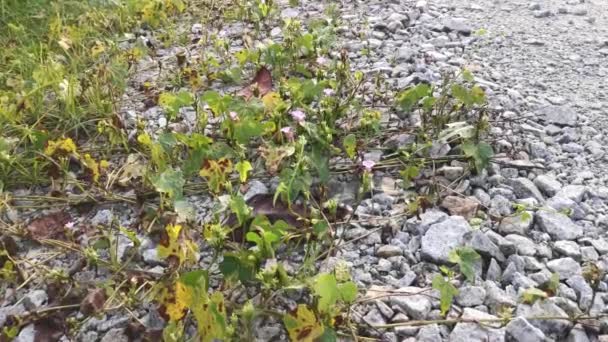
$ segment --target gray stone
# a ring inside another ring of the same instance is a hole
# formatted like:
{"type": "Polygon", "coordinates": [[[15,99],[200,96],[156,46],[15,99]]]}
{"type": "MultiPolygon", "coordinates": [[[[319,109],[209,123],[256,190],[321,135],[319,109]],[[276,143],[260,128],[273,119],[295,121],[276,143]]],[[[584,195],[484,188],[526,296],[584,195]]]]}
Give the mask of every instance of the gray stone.
{"type": "Polygon", "coordinates": [[[586,280],[580,275],[574,275],[567,279],[566,283],[574,290],[577,296],[580,309],[584,311],[588,310],[591,307],[593,299],[593,290],[586,280]]]}
{"type": "Polygon", "coordinates": [[[575,126],[578,118],[578,114],[571,107],[567,106],[558,106],[552,105],[541,108],[538,112],[544,118],[546,122],[562,126],[575,126]]]}
{"type": "Polygon", "coordinates": [[[258,180],[253,180],[249,181],[248,186],[247,192],[243,195],[245,201],[249,201],[252,198],[257,195],[267,194],[269,193],[269,189],[268,188],[265,184],[258,180]]]}
{"type": "Polygon", "coordinates": [[[572,218],[576,220],[583,219],[586,215],[583,209],[574,201],[570,199],[555,196],[555,197],[551,198],[546,202],[546,206],[554,209],[559,212],[563,213],[572,218]]]}
{"type": "Polygon", "coordinates": [[[536,10],[538,11],[534,11],[534,13],[533,13],[535,18],[546,18],[551,16],[554,14],[549,10],[536,10]]]}
{"type": "Polygon", "coordinates": [[[464,234],[472,229],[464,218],[457,216],[453,216],[441,222],[432,225],[421,239],[421,257],[425,260],[435,262],[444,263],[448,263],[448,255],[450,251],[459,246],[463,245],[464,234]]]}
{"type": "Polygon", "coordinates": [[[510,307],[516,306],[516,300],[505,292],[505,291],[498,287],[495,282],[486,280],[484,283],[484,287],[486,291],[486,295],[484,303],[489,307],[495,312],[500,308],[505,306],[510,307]]]}
{"type": "MultiPolygon", "coordinates": [[[[458,323],[454,328],[450,334],[449,339],[450,342],[465,342],[476,341],[499,342],[503,342],[505,338],[505,330],[499,328],[500,324],[493,328],[491,323],[483,324],[485,325],[474,323],[458,323]]],[[[481,311],[470,308],[464,308],[462,316],[463,319],[480,320],[487,319],[497,319],[497,317],[481,311]]]]}
{"type": "Polygon", "coordinates": [[[99,210],[91,220],[90,223],[93,226],[106,226],[110,224],[111,224],[114,215],[113,215],[112,211],[111,211],[107,209],[102,209],[104,210],[99,210]]]}
{"type": "Polygon", "coordinates": [[[374,326],[381,325],[385,325],[386,323],[385,319],[378,309],[374,308],[368,312],[363,318],[365,322],[373,327],[374,326]]]}
{"type": "Polygon", "coordinates": [[[125,333],[124,329],[120,328],[115,328],[110,330],[105,334],[101,340],[101,342],[129,342],[129,339],[125,333]]]}
{"type": "Polygon", "coordinates": [[[34,324],[29,324],[22,328],[21,330],[17,336],[11,341],[15,342],[35,342],[36,340],[36,332],[34,324]]]}
{"type": "Polygon", "coordinates": [[[142,255],[144,262],[145,262],[152,265],[157,265],[161,263],[162,263],[162,261],[159,256],[156,248],[150,248],[152,249],[147,249],[143,251],[142,255]]]}
{"type": "Polygon", "coordinates": [[[534,179],[534,183],[540,190],[544,194],[549,197],[553,197],[562,187],[561,183],[554,178],[547,175],[539,175],[534,179]]]}
{"type": "Polygon", "coordinates": [[[394,245],[384,245],[380,247],[379,247],[377,251],[376,252],[376,256],[383,258],[388,258],[390,257],[403,255],[403,250],[401,247],[394,245]]]}
{"type": "Polygon", "coordinates": [[[36,310],[47,303],[48,299],[47,293],[43,290],[33,290],[26,295],[23,300],[24,306],[30,311],[36,310]]]}
{"type": "Polygon", "coordinates": [[[447,32],[452,32],[454,31],[461,34],[468,35],[471,33],[472,29],[466,22],[467,21],[463,18],[452,18],[445,20],[443,24],[443,30],[447,32]]]}
{"type": "Polygon", "coordinates": [[[376,302],[376,306],[378,309],[386,319],[391,319],[394,315],[394,311],[386,304],[380,300],[377,300],[376,302]]]}
{"type": "Polygon", "coordinates": [[[478,230],[473,230],[466,233],[463,238],[465,245],[469,246],[481,254],[481,255],[494,258],[500,262],[504,261],[505,257],[498,246],[487,236],[482,231],[478,230]]]}
{"type": "Polygon", "coordinates": [[[432,304],[430,298],[426,295],[415,293],[420,293],[425,289],[414,287],[404,287],[396,290],[395,292],[401,292],[405,294],[401,296],[391,296],[389,300],[391,305],[401,307],[407,314],[411,318],[416,320],[425,319],[432,308],[432,304]]]}
{"type": "MultiPolygon", "coordinates": [[[[547,316],[552,316],[568,318],[568,314],[562,309],[554,303],[545,299],[544,301],[536,301],[533,305],[521,304],[517,307],[515,315],[524,317],[547,316]]],[[[549,319],[545,320],[531,320],[529,323],[542,331],[544,334],[554,338],[564,338],[568,331],[572,326],[571,322],[567,320],[557,319],[549,319]]]]}
{"type": "Polygon", "coordinates": [[[3,307],[0,307],[0,327],[3,327],[5,323],[8,316],[18,316],[23,314],[27,311],[26,310],[25,306],[22,304],[19,304],[15,305],[11,305],[3,307]]]}
{"type": "Polygon", "coordinates": [[[594,247],[590,246],[580,247],[581,255],[581,257],[583,262],[596,261],[599,259],[599,255],[594,247]]]}
{"type": "Polygon", "coordinates": [[[459,305],[467,307],[472,307],[484,304],[486,294],[486,290],[480,286],[464,286],[459,288],[459,292],[456,297],[456,301],[459,305]]]}
{"type": "Polygon", "coordinates": [[[581,253],[579,245],[575,242],[571,241],[556,241],[554,245],[554,249],[559,253],[562,255],[566,256],[571,257],[576,260],[580,260],[581,258],[581,253]]]}
{"type": "Polygon", "coordinates": [[[416,337],[416,341],[421,342],[435,342],[440,341],[443,339],[442,338],[439,327],[437,324],[429,324],[431,325],[427,325],[420,327],[419,331],[416,337]]]}
{"type": "Polygon", "coordinates": [[[511,179],[508,184],[511,185],[515,194],[519,198],[527,198],[532,197],[536,199],[540,202],[544,202],[545,199],[539,190],[533,182],[527,178],[519,177],[520,178],[511,179]]]}
{"type": "Polygon", "coordinates": [[[510,234],[505,237],[508,241],[512,242],[515,246],[519,255],[527,255],[532,256],[536,254],[536,244],[531,240],[523,236],[515,234],[510,234]]]}
{"type": "Polygon", "coordinates": [[[582,228],[574,223],[572,221],[569,217],[563,214],[554,212],[550,209],[542,209],[538,211],[536,216],[539,227],[544,231],[550,235],[553,240],[573,240],[582,236],[583,232],[582,228]]]}
{"type": "Polygon", "coordinates": [[[555,197],[560,197],[569,199],[577,203],[580,203],[587,192],[586,186],[580,185],[568,185],[563,187],[560,191],[558,191],[555,197]]]}
{"type": "Polygon", "coordinates": [[[486,272],[486,280],[493,281],[500,281],[502,277],[502,271],[499,264],[498,263],[495,259],[491,259],[490,263],[486,272]]]}
{"type": "Polygon", "coordinates": [[[591,241],[591,245],[596,249],[599,254],[603,255],[608,253],[608,243],[605,239],[601,238],[597,239],[592,239],[591,241]]]}
{"type": "MultiPolygon", "coordinates": [[[[413,61],[414,57],[416,56],[417,52],[418,51],[414,50],[410,47],[403,46],[397,50],[396,59],[396,61],[401,62],[409,62],[413,61]]],[[[415,142],[415,139],[414,141],[411,142],[415,142]]]]}
{"type": "Polygon", "coordinates": [[[498,229],[501,234],[513,234],[526,235],[530,229],[533,223],[534,217],[534,213],[530,211],[526,211],[525,214],[516,214],[518,215],[504,217],[499,224],[498,229]]]}
{"type": "Polygon", "coordinates": [[[590,342],[590,340],[585,329],[581,326],[575,326],[569,333],[567,339],[566,337],[566,342],[590,342]]]}
{"type": "Polygon", "coordinates": [[[539,329],[530,324],[525,318],[521,317],[516,317],[507,324],[506,329],[506,334],[507,340],[510,340],[514,342],[542,342],[546,341],[545,334],[539,329]]]}
{"type": "Polygon", "coordinates": [[[573,259],[569,257],[564,258],[556,259],[547,262],[547,268],[553,272],[557,273],[561,279],[567,279],[575,275],[581,274],[581,266],[573,259]]]}

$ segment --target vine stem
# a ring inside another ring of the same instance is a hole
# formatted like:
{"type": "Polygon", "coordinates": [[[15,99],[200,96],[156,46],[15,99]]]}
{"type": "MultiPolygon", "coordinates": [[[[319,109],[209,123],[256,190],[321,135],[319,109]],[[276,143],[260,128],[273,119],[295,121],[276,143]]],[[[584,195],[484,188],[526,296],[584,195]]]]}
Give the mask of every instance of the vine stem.
{"type": "MultiPolygon", "coordinates": [[[[404,322],[379,325],[372,325],[372,327],[379,329],[387,329],[405,326],[418,326],[434,324],[446,324],[469,323],[503,323],[508,322],[515,318],[522,317],[518,316],[517,317],[507,318],[485,319],[469,319],[465,318],[449,319],[427,320],[415,320],[404,322]]],[[[523,317],[527,320],[564,320],[572,322],[576,322],[580,320],[594,320],[606,317],[608,317],[608,313],[603,315],[569,317],[559,316],[541,316],[523,317]]]]}

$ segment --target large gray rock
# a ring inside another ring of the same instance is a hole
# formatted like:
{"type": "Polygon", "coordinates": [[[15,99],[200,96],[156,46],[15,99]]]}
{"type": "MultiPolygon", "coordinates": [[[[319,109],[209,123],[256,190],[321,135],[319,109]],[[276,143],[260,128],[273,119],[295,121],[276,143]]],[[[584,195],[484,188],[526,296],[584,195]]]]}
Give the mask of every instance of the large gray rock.
{"type": "MultiPolygon", "coordinates": [[[[568,318],[568,314],[562,309],[550,300],[545,300],[541,301],[536,301],[533,305],[521,304],[518,306],[516,311],[515,316],[530,317],[547,316],[551,316],[568,318]]],[[[568,332],[572,325],[570,321],[562,319],[548,319],[544,320],[530,320],[530,324],[541,330],[545,335],[562,340],[568,332]]]]}
{"type": "Polygon", "coordinates": [[[500,233],[506,235],[510,234],[527,235],[527,234],[533,223],[534,217],[534,213],[530,211],[526,211],[526,212],[512,216],[508,216],[503,218],[499,225],[498,229],[500,233]]]}
{"type": "Polygon", "coordinates": [[[506,329],[506,336],[508,340],[515,342],[544,342],[546,339],[545,334],[539,329],[530,324],[525,318],[521,317],[517,317],[507,324],[506,329]]]}
{"type": "MultiPolygon", "coordinates": [[[[503,342],[505,338],[505,330],[499,328],[500,324],[499,324],[494,327],[492,323],[479,324],[477,323],[458,323],[450,334],[449,339],[450,342],[465,342],[476,341],[499,342],[503,342]]],[[[462,316],[463,319],[478,320],[488,320],[497,319],[497,317],[481,311],[470,308],[464,308],[462,316]]]]}
{"type": "Polygon", "coordinates": [[[446,20],[445,20],[443,24],[443,30],[447,32],[454,32],[452,31],[466,35],[470,35],[472,28],[467,24],[465,19],[463,18],[451,18],[446,20]]]}
{"type": "Polygon", "coordinates": [[[572,200],[577,203],[580,203],[587,192],[587,187],[582,185],[567,185],[560,190],[556,193],[555,197],[559,197],[566,198],[572,200]]]}
{"type": "Polygon", "coordinates": [[[540,190],[544,194],[549,197],[553,197],[562,187],[561,183],[554,178],[550,176],[546,175],[539,175],[534,179],[534,183],[540,190]]]}
{"type": "Polygon", "coordinates": [[[514,234],[510,234],[505,237],[506,239],[514,244],[519,255],[523,255],[534,256],[536,253],[536,244],[532,240],[520,235],[514,234]]]}
{"type": "Polygon", "coordinates": [[[421,342],[432,342],[441,341],[442,339],[440,332],[439,326],[436,324],[430,324],[432,325],[428,325],[421,327],[416,337],[416,341],[421,342]]]}
{"type": "Polygon", "coordinates": [[[542,209],[538,211],[536,216],[539,227],[550,235],[553,240],[573,240],[582,236],[583,234],[583,229],[577,225],[567,216],[563,214],[555,212],[550,209],[542,209]]]}
{"type": "Polygon", "coordinates": [[[593,299],[593,291],[591,287],[585,279],[580,275],[575,275],[570,277],[566,282],[570,288],[574,290],[577,296],[580,309],[585,311],[591,307],[593,299]]]}
{"type": "Polygon", "coordinates": [[[540,202],[544,202],[544,198],[540,191],[532,181],[527,178],[521,177],[517,177],[519,178],[511,179],[509,182],[517,198],[530,198],[530,197],[534,198],[540,202]]]}
{"type": "Polygon", "coordinates": [[[578,118],[578,114],[569,106],[556,106],[552,105],[544,107],[539,110],[539,114],[544,117],[546,122],[562,126],[575,126],[578,118]]]}
{"type": "Polygon", "coordinates": [[[456,303],[462,306],[467,307],[472,307],[477,306],[483,304],[486,296],[486,291],[483,287],[479,286],[464,286],[459,288],[459,292],[456,298],[456,303]]]}
{"type": "Polygon", "coordinates": [[[576,242],[572,241],[556,241],[554,245],[554,249],[560,254],[569,257],[571,257],[576,260],[581,260],[581,253],[580,246],[576,242]]]}
{"type": "Polygon", "coordinates": [[[569,257],[564,258],[556,259],[547,262],[547,268],[553,272],[558,274],[560,279],[567,279],[575,275],[579,275],[582,271],[581,267],[578,262],[573,259],[569,257]]]}
{"type": "Polygon", "coordinates": [[[469,246],[484,256],[491,257],[501,262],[505,260],[505,257],[498,246],[489,238],[486,234],[479,230],[473,230],[466,233],[463,238],[465,245],[469,246]]]}
{"type": "Polygon", "coordinates": [[[404,287],[396,290],[395,292],[400,292],[404,293],[403,295],[391,296],[389,300],[392,306],[399,306],[407,313],[410,318],[417,320],[425,319],[432,308],[432,303],[429,297],[426,295],[415,293],[421,293],[424,289],[416,287],[404,287]]]}
{"type": "Polygon", "coordinates": [[[36,330],[34,324],[28,324],[28,325],[21,329],[21,330],[17,336],[11,341],[15,342],[35,342],[36,340],[37,331],[36,330]]]}
{"type": "Polygon", "coordinates": [[[464,236],[471,228],[467,221],[463,218],[459,216],[453,216],[441,222],[432,225],[421,239],[421,257],[425,260],[440,263],[447,263],[450,251],[459,246],[463,245],[464,241],[464,236]]]}

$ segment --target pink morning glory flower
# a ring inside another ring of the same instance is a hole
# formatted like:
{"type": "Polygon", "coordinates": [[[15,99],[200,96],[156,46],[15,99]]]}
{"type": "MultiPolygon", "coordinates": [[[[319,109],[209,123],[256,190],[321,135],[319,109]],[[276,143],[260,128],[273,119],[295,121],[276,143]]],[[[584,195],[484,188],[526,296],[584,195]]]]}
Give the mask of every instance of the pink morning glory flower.
{"type": "Polygon", "coordinates": [[[230,114],[229,115],[231,119],[231,120],[235,121],[238,120],[238,113],[237,113],[233,111],[232,111],[228,113],[230,114]]]}
{"type": "Polygon", "coordinates": [[[281,128],[281,132],[290,140],[293,140],[294,138],[294,133],[291,127],[288,126],[286,127],[281,128]]]}
{"type": "Polygon", "coordinates": [[[335,92],[333,89],[329,88],[325,88],[323,91],[324,95],[327,96],[332,96],[336,93],[335,92]]]}
{"type": "Polygon", "coordinates": [[[365,170],[365,171],[370,172],[371,172],[376,163],[374,161],[370,160],[363,160],[361,164],[365,170]]]}
{"type": "Polygon", "coordinates": [[[290,114],[295,121],[299,123],[303,123],[306,117],[306,115],[303,111],[299,110],[293,110],[295,111],[291,111],[290,114]]]}

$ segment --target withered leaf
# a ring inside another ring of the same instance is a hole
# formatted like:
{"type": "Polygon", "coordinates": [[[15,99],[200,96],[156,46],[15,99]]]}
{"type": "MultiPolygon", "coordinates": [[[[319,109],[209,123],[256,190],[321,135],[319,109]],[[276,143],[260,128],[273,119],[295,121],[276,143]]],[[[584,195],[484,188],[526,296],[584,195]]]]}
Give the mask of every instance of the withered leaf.
{"type": "Polygon", "coordinates": [[[62,236],[65,230],[65,225],[70,221],[71,217],[67,212],[59,211],[35,219],[30,222],[26,229],[32,238],[39,239],[56,238],[62,236]]]}
{"type": "Polygon", "coordinates": [[[238,95],[242,96],[246,99],[250,99],[254,94],[259,97],[266,95],[272,88],[272,77],[270,71],[265,67],[261,67],[256,74],[254,78],[250,84],[246,86],[238,92],[238,95]]]}
{"type": "Polygon", "coordinates": [[[87,295],[81,303],[80,307],[80,311],[85,315],[89,315],[94,314],[99,312],[103,309],[106,299],[106,295],[105,290],[101,289],[102,288],[98,288],[89,291],[87,295]]]}
{"type": "Polygon", "coordinates": [[[66,327],[65,324],[65,319],[64,314],[58,314],[44,318],[39,320],[34,323],[35,334],[34,341],[37,342],[54,342],[59,340],[61,336],[65,334],[66,327]]]}

